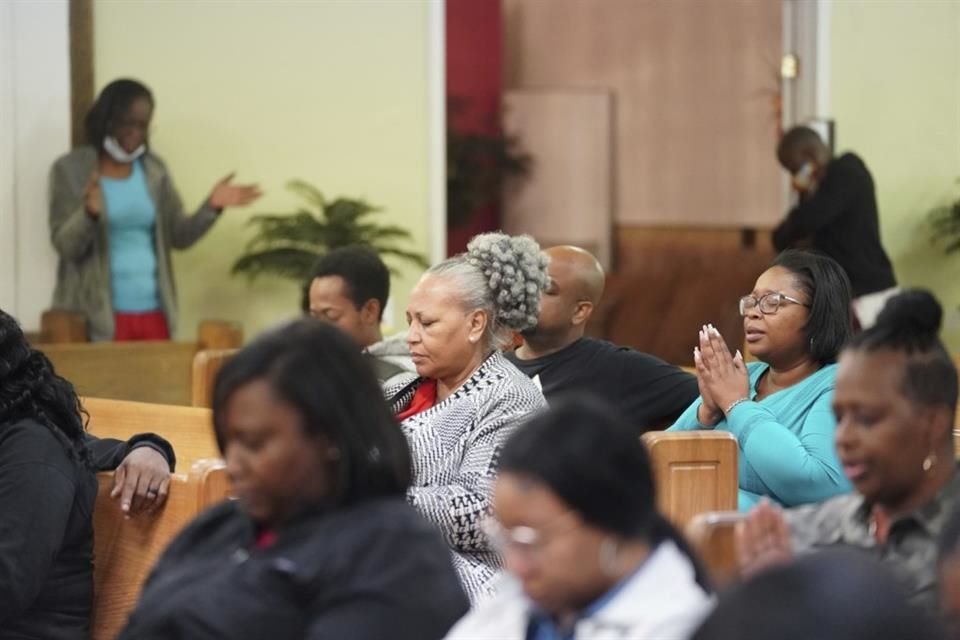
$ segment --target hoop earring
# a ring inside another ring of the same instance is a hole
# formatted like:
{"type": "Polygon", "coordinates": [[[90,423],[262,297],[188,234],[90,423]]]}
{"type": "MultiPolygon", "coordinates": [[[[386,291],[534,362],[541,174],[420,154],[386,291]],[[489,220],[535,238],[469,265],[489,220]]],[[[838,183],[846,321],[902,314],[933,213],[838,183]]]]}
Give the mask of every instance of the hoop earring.
{"type": "Polygon", "coordinates": [[[928,472],[935,466],[937,459],[934,454],[929,454],[924,460],[922,464],[922,468],[924,472],[928,472]]]}

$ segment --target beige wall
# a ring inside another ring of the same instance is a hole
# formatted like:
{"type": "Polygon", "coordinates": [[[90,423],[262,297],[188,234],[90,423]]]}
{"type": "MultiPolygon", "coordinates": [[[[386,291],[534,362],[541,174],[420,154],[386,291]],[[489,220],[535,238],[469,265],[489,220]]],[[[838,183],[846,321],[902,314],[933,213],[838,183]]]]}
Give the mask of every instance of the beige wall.
{"type": "MultiPolygon", "coordinates": [[[[193,336],[198,319],[215,317],[243,321],[248,336],[298,311],[298,289],[287,281],[262,279],[252,286],[228,273],[249,236],[243,224],[253,213],[293,211],[300,203],[283,187],[290,178],[312,181],[329,196],[360,196],[387,209],[382,221],[408,226],[416,238],[414,248],[427,253],[430,247],[429,69],[430,48],[430,0],[300,1],[289,0],[193,1],[96,0],[95,9],[95,74],[97,89],[118,76],[138,77],[152,88],[158,101],[152,140],[155,150],[167,161],[188,208],[198,206],[218,178],[235,169],[239,181],[257,181],[267,194],[248,209],[227,210],[213,230],[191,249],[175,256],[181,312],[180,337],[193,336]]],[[[394,310],[400,312],[417,274],[406,267],[401,277],[393,279],[394,310]]]]}
{"type": "Polygon", "coordinates": [[[735,226],[773,226],[782,215],[781,178],[774,156],[777,123],[773,95],[778,89],[781,30],[780,1],[728,0],[675,0],[659,2],[644,0],[505,0],[506,84],[508,89],[546,88],[612,90],[614,94],[615,219],[620,224],[735,226]]]}
{"type": "Polygon", "coordinates": [[[902,285],[932,287],[946,308],[944,336],[953,353],[960,353],[960,255],[946,256],[931,244],[925,216],[931,207],[960,196],[955,180],[960,176],[960,0],[845,0],[832,2],[831,67],[832,113],[837,122],[838,149],[852,149],[864,158],[876,181],[883,239],[902,285]]]}

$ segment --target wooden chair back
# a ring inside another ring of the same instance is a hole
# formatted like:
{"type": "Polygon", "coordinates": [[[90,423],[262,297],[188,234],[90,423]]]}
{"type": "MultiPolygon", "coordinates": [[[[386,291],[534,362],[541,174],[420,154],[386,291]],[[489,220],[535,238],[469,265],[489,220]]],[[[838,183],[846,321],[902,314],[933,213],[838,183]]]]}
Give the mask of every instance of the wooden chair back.
{"type": "Polygon", "coordinates": [[[708,511],[737,509],[738,487],[738,447],[736,439],[731,433],[720,431],[685,431],[681,432],[649,432],[641,436],[649,451],[657,485],[657,499],[660,510],[682,531],[695,514],[708,511]]]}

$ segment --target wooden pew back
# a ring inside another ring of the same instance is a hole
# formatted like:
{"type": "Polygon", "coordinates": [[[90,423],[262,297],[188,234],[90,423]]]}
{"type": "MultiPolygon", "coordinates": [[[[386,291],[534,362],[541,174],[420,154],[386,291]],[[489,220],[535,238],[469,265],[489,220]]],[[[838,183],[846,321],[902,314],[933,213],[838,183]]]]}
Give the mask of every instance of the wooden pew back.
{"type": "Polygon", "coordinates": [[[139,514],[126,520],[117,501],[109,497],[113,482],[113,473],[98,473],[99,488],[94,514],[94,574],[95,596],[91,629],[93,640],[111,640],[119,634],[137,601],[143,584],[160,555],[175,536],[205,508],[226,498],[226,476],[222,461],[209,460],[196,462],[188,474],[176,474],[172,476],[168,500],[160,512],[149,514],[139,514]]]}
{"type": "Polygon", "coordinates": [[[59,375],[72,382],[79,395],[176,405],[191,405],[191,379],[193,358],[197,351],[197,343],[159,341],[137,342],[39,344],[34,347],[45,353],[59,375]]]}
{"type": "Polygon", "coordinates": [[[683,432],[649,432],[641,436],[650,453],[657,486],[658,507],[681,531],[695,515],[705,511],[732,510],[737,508],[738,487],[738,447],[736,439],[732,434],[721,431],[687,431],[683,432]]]}
{"type": "Polygon", "coordinates": [[[219,351],[240,347],[243,333],[237,324],[218,321],[205,321],[200,324],[198,342],[162,341],[122,342],[75,342],[70,334],[75,314],[64,312],[49,312],[44,316],[47,326],[41,334],[41,341],[33,346],[47,355],[58,374],[72,382],[80,395],[165,404],[192,405],[194,390],[193,372],[195,355],[207,349],[219,351]],[[57,341],[44,343],[45,335],[57,341]],[[50,320],[48,316],[58,317],[57,322],[50,320]]]}
{"type": "Polygon", "coordinates": [[[212,412],[205,408],[153,404],[87,397],[81,400],[89,415],[88,431],[97,437],[126,439],[138,433],[152,432],[162,436],[172,444],[178,459],[178,467],[185,470],[194,462],[202,459],[217,458],[221,455],[215,437],[212,424],[212,412]]]}

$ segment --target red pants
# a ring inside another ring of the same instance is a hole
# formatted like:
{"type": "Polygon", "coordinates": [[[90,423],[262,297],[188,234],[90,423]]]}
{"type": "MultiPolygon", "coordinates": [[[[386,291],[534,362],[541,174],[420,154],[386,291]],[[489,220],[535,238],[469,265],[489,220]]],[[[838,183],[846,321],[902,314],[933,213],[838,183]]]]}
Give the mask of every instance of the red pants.
{"type": "Polygon", "coordinates": [[[140,313],[115,313],[115,330],[114,341],[170,340],[169,330],[165,316],[161,311],[140,313]]]}

